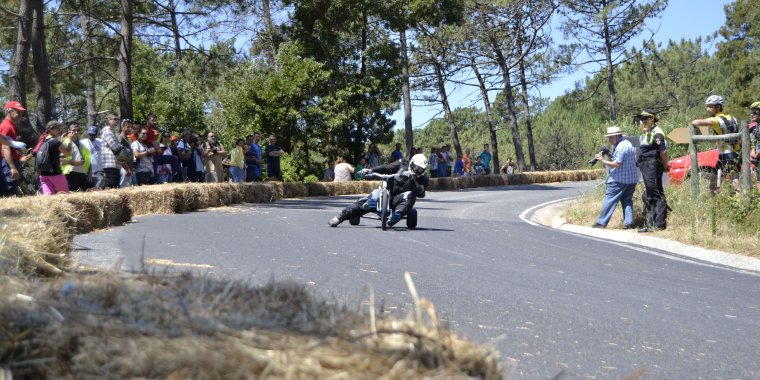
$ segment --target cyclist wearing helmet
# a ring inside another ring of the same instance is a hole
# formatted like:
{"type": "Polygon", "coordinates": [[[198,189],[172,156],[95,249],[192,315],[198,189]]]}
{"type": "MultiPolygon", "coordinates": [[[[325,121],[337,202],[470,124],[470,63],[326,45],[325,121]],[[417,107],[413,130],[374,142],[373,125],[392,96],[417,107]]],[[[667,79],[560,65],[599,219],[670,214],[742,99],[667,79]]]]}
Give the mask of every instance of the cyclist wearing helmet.
{"type": "MultiPolygon", "coordinates": [[[[388,225],[393,226],[412,208],[418,198],[425,198],[425,189],[430,181],[426,174],[427,166],[427,159],[424,154],[415,154],[408,163],[402,159],[385,165],[376,166],[371,169],[362,169],[362,176],[372,173],[385,174],[396,174],[387,180],[388,190],[390,194],[390,207],[392,211],[388,225]]],[[[346,220],[362,216],[371,211],[368,201],[377,197],[371,193],[345,208],[328,222],[331,227],[335,227],[346,220]]]]}
{"type": "Polygon", "coordinates": [[[757,126],[760,124],[760,102],[755,102],[750,105],[751,113],[751,122],[748,126],[751,139],[750,159],[755,166],[756,178],[756,186],[759,191],[760,189],[760,127],[757,126]]]}
{"type": "Polygon", "coordinates": [[[642,131],[639,148],[640,152],[637,165],[642,174],[645,190],[642,196],[645,218],[645,226],[638,231],[642,233],[666,229],[667,205],[662,180],[663,174],[668,162],[668,153],[664,133],[656,124],[658,117],[651,110],[645,110],[636,116],[639,120],[642,131]]]}
{"type": "MultiPolygon", "coordinates": [[[[699,119],[692,121],[692,126],[706,126],[710,127],[715,135],[718,135],[738,132],[738,121],[733,117],[728,114],[723,113],[725,99],[719,95],[712,95],[707,98],[705,102],[706,107],[709,117],[705,119],[699,119]]],[[[720,152],[718,166],[725,172],[731,171],[736,174],[738,155],[740,151],[740,147],[738,143],[731,143],[727,141],[719,143],[718,148],[720,152]]],[[[710,181],[710,188],[714,193],[717,189],[717,176],[711,176],[710,181]]]]}

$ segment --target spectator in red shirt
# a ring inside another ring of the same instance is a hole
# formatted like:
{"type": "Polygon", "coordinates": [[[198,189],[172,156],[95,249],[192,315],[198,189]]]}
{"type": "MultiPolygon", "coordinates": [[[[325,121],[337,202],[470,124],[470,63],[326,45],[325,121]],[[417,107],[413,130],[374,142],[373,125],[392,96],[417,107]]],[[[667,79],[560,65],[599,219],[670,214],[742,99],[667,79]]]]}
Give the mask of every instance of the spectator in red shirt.
{"type": "MultiPolygon", "coordinates": [[[[157,125],[157,115],[152,112],[148,114],[145,126],[147,129],[147,137],[145,142],[149,147],[153,147],[157,152],[160,151],[160,143],[157,137],[159,135],[169,135],[168,130],[160,130],[157,125]]],[[[170,182],[177,182],[182,181],[180,159],[173,155],[157,155],[153,157],[154,172],[158,173],[158,166],[163,165],[170,165],[171,167],[172,174],[170,178],[170,182]]]]}
{"type": "Polygon", "coordinates": [[[25,108],[17,101],[11,101],[6,103],[3,109],[6,116],[0,124],[0,135],[4,136],[1,148],[2,152],[0,165],[2,166],[2,179],[0,179],[0,196],[9,196],[16,195],[18,191],[18,184],[20,176],[22,152],[17,148],[11,147],[8,139],[17,140],[17,126],[21,121],[25,112],[25,108]]]}

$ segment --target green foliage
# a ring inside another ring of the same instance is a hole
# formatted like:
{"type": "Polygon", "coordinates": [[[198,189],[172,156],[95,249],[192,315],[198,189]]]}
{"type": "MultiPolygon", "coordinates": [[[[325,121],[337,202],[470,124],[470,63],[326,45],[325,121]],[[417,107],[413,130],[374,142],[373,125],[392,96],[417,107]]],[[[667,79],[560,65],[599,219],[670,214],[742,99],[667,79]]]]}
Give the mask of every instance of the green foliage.
{"type": "Polygon", "coordinates": [[[146,121],[148,113],[155,112],[158,116],[160,126],[164,129],[180,134],[184,129],[189,128],[201,135],[206,129],[204,108],[206,99],[206,91],[198,65],[194,62],[193,57],[188,57],[179,64],[179,68],[175,69],[172,64],[171,55],[160,55],[155,50],[144,44],[135,44],[133,48],[134,59],[146,63],[133,72],[133,104],[135,121],[142,122],[146,121]]]}
{"type": "Polygon", "coordinates": [[[249,64],[236,71],[236,81],[227,82],[224,91],[221,95],[223,131],[223,136],[244,136],[255,131],[261,133],[265,137],[273,133],[278,139],[278,143],[287,151],[291,151],[295,143],[305,138],[309,122],[319,120],[321,115],[319,92],[326,84],[330,77],[330,73],[323,69],[322,65],[312,59],[302,57],[300,47],[294,43],[286,43],[281,46],[277,59],[283,70],[277,72],[249,64]]]}
{"type": "Polygon", "coordinates": [[[303,178],[302,182],[307,183],[309,183],[320,182],[319,178],[315,175],[313,174],[309,174],[303,178]]]}
{"type": "Polygon", "coordinates": [[[757,47],[760,43],[760,0],[737,0],[726,6],[726,24],[718,31],[726,40],[718,45],[717,56],[728,70],[730,83],[733,90],[733,102],[746,108],[753,102],[760,100],[757,95],[757,89],[760,84],[760,54],[758,54],[757,47]]]}
{"type": "Polygon", "coordinates": [[[727,186],[721,186],[722,190],[719,196],[712,197],[710,207],[714,208],[714,212],[717,217],[728,221],[738,229],[742,233],[756,234],[760,223],[760,195],[755,189],[747,205],[740,194],[735,194],[729,183],[727,186]]]}
{"type": "Polygon", "coordinates": [[[295,182],[304,180],[308,175],[306,171],[299,165],[291,154],[286,154],[281,156],[280,163],[281,167],[282,179],[285,182],[295,182]]]}

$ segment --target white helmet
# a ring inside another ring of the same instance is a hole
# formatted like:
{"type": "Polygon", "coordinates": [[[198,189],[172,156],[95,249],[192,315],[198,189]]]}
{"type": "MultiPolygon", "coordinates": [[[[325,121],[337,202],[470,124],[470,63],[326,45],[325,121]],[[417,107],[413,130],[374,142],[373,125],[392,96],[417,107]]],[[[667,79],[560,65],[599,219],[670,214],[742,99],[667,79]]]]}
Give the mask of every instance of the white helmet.
{"type": "Polygon", "coordinates": [[[424,175],[427,168],[427,164],[428,164],[426,156],[423,154],[416,154],[410,159],[409,166],[408,170],[412,172],[417,176],[424,175]]]}
{"type": "Polygon", "coordinates": [[[724,104],[725,100],[722,96],[718,95],[711,95],[706,99],[705,104],[706,105],[720,105],[722,106],[724,104]]]}

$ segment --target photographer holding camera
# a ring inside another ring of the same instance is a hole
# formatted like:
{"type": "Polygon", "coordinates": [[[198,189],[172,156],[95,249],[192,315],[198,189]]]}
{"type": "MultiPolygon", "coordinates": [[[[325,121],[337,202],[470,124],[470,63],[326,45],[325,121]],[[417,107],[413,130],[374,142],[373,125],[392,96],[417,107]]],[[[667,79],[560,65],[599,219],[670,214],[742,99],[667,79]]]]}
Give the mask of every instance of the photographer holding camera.
{"type": "Polygon", "coordinates": [[[215,132],[209,132],[207,135],[207,141],[203,147],[205,162],[205,181],[210,183],[217,182],[223,182],[224,176],[223,160],[227,153],[222,145],[218,141],[215,132]]]}
{"type": "Polygon", "coordinates": [[[610,161],[602,152],[596,154],[595,159],[611,169],[606,180],[606,191],[598,221],[591,226],[595,228],[606,228],[619,201],[623,209],[624,219],[624,228],[633,228],[633,196],[638,179],[636,164],[636,151],[632,144],[624,138],[618,126],[607,127],[607,140],[612,146],[612,156],[610,161]]]}

